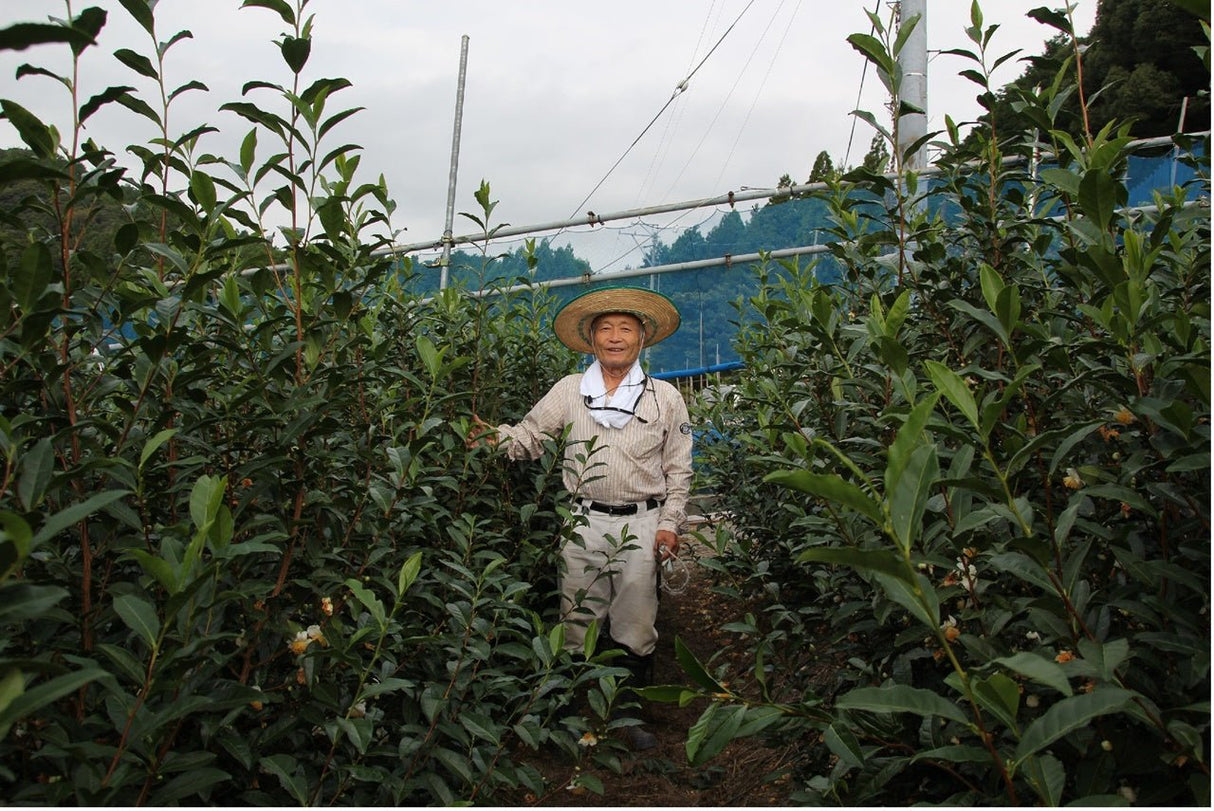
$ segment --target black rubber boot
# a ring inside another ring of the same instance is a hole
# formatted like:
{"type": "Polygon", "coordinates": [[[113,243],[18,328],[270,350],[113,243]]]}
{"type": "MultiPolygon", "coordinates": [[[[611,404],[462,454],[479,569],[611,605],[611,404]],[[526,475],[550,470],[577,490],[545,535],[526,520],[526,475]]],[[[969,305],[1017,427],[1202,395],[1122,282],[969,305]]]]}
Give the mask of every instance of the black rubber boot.
{"type": "MultiPolygon", "coordinates": [[[[621,646],[625,656],[620,658],[620,664],[630,672],[625,685],[633,690],[647,686],[651,683],[652,665],[652,654],[644,657],[635,654],[621,646]]],[[[644,728],[641,723],[628,725],[625,729],[631,748],[635,751],[643,751],[655,748],[658,742],[656,736],[644,728]]],[[[619,710],[619,717],[640,720],[635,707],[619,710]]]]}

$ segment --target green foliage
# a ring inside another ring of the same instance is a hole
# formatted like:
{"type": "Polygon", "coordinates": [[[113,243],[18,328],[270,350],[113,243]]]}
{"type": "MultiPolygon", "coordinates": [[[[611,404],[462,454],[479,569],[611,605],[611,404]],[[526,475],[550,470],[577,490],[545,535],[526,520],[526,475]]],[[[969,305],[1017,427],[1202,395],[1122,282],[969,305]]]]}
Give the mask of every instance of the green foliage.
{"type": "MultiPolygon", "coordinates": [[[[184,92],[206,92],[199,81],[170,81],[172,47],[189,33],[162,34],[148,0],[120,3],[148,35],[148,47],[113,56],[157,87],[148,104],[127,88],[78,88],[104,34],[105,14],[91,8],[69,22],[6,29],[0,46],[20,49],[39,42],[67,42],[77,62],[65,77],[26,65],[21,80],[54,82],[87,101],[69,114],[75,128],[100,106],[118,105],[156,124],[158,137],[127,149],[140,163],[128,172],[107,152],[4,101],[5,116],[30,149],[6,153],[0,168],[6,230],[0,236],[0,722],[0,789],[8,803],[43,805],[410,805],[491,801],[523,786],[538,795],[550,789],[516,754],[547,745],[581,758],[583,731],[607,732],[620,669],[592,647],[576,658],[564,650],[554,594],[555,554],[567,517],[556,458],[518,468],[464,444],[470,414],[514,419],[575,360],[536,329],[553,304],[546,296],[477,300],[455,287],[428,301],[403,293],[389,245],[393,206],[382,181],[361,181],[358,147],[335,139],[354,110],[335,106],[345,79],[307,80],[313,21],[306,0],[246,0],[247,13],[277,18],[286,85],[254,79],[223,114],[248,126],[238,157],[204,152],[209,126],[182,135],[167,130],[169,107],[184,92]],[[588,720],[566,710],[578,693],[596,709],[588,720]]],[[[476,196],[486,228],[492,208],[487,183],[476,196]]],[[[593,755],[611,764],[610,746],[593,755]]]]}
{"type": "MultiPolygon", "coordinates": [[[[831,249],[845,266],[843,283],[825,287],[794,262],[764,268],[737,341],[746,369],[702,397],[695,410],[713,427],[699,459],[726,523],[712,540],[719,592],[751,600],[755,612],[731,627],[754,656],[748,680],[719,663],[684,662],[692,687],[653,692],[665,700],[711,699],[696,745],[719,750],[717,731],[738,711],[766,720],[762,733],[778,740],[818,740],[795,769],[802,803],[840,805],[1138,803],[1205,806],[1209,801],[1210,502],[1209,498],[1210,252],[1208,159],[1201,158],[1200,182],[1159,194],[1150,210],[1124,211],[1123,171],[1131,148],[1126,129],[1110,124],[1089,139],[1076,139],[1059,126],[1047,132],[1066,159],[1040,177],[1031,174],[1031,141],[985,129],[964,145],[951,131],[938,162],[940,178],[905,176],[900,185],[855,175],[884,200],[879,214],[838,196],[829,198],[836,227],[831,249]]],[[[987,85],[989,34],[975,5],[971,29],[975,81],[987,85]]],[[[877,72],[890,68],[896,38],[863,40],[877,72]]],[[[1048,122],[1052,100],[1074,91],[1067,72],[1030,115],[1048,122]]]]}

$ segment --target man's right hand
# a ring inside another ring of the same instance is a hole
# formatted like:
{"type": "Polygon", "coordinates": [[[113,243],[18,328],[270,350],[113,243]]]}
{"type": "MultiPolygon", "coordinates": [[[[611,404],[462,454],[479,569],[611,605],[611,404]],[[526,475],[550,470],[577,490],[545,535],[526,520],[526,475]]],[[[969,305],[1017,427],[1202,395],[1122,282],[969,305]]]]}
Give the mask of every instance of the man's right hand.
{"type": "Polygon", "coordinates": [[[497,443],[496,429],[481,419],[478,415],[472,414],[472,425],[469,430],[466,439],[466,446],[470,449],[477,447],[483,444],[487,444],[491,447],[496,447],[497,443]]]}

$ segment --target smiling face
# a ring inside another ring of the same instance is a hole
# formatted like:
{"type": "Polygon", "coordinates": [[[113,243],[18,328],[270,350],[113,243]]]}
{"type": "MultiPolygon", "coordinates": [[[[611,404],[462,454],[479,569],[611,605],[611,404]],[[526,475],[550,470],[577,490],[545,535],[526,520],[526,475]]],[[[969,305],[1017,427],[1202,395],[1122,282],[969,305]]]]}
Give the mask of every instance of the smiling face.
{"type": "Polygon", "coordinates": [[[603,368],[622,375],[635,363],[643,346],[643,331],[641,321],[633,315],[621,313],[607,313],[596,318],[592,325],[591,336],[595,357],[603,368]]]}

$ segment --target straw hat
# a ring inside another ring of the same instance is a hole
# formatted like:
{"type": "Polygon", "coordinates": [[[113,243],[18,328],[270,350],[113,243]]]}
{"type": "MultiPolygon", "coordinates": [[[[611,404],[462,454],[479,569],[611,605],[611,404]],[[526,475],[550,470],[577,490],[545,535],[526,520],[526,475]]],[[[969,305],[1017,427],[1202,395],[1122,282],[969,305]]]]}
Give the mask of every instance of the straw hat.
{"type": "Polygon", "coordinates": [[[674,333],[680,325],[680,316],[673,302],[663,294],[643,288],[617,286],[598,288],[584,293],[567,302],[556,314],[553,326],[554,331],[561,342],[575,351],[592,354],[591,327],[595,318],[606,313],[623,313],[635,316],[641,321],[645,334],[645,346],[652,346],[674,333]]]}

